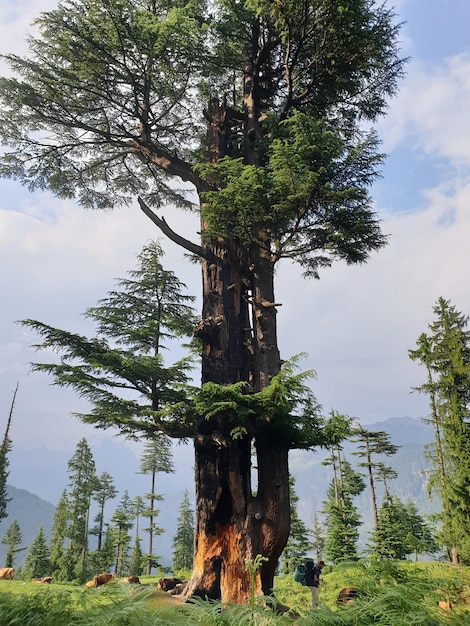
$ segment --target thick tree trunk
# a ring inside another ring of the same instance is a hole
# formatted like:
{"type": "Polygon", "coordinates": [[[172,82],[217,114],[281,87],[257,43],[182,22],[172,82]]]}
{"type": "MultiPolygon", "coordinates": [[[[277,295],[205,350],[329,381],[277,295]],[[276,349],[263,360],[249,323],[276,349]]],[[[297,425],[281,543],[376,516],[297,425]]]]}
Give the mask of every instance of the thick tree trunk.
{"type": "MultiPolygon", "coordinates": [[[[262,415],[254,417],[243,437],[234,439],[231,435],[232,426],[224,416],[200,420],[195,437],[196,517],[194,568],[186,593],[241,604],[250,597],[251,573],[247,568],[246,561],[260,555],[267,559],[255,576],[255,595],[270,594],[279,557],[288,539],[290,519],[289,494],[288,443],[281,440],[273,427],[262,415]],[[257,484],[252,487],[252,448],[254,442],[257,459],[257,484]]],[[[202,383],[212,382],[223,386],[245,381],[253,392],[262,390],[280,370],[280,362],[276,332],[276,311],[273,286],[274,268],[268,253],[269,247],[252,246],[251,251],[240,248],[235,241],[214,240],[205,243],[205,254],[202,262],[203,296],[202,318],[195,331],[202,341],[202,383]]],[[[225,106],[212,99],[207,114],[209,124],[206,156],[214,163],[223,155],[228,121],[225,106]]],[[[204,234],[204,222],[200,227],[204,234]]]]}

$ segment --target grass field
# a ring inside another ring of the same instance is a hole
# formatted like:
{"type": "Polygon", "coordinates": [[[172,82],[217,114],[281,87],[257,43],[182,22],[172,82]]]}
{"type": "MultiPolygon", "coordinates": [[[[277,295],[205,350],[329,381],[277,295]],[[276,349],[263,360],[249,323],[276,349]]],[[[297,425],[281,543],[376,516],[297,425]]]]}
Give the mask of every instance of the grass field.
{"type": "Polygon", "coordinates": [[[292,609],[290,614],[279,616],[266,607],[266,599],[258,599],[251,605],[221,607],[219,603],[198,601],[187,603],[182,598],[163,592],[156,587],[158,577],[141,577],[141,585],[126,585],[114,582],[96,589],[70,584],[37,585],[29,582],[0,580],[0,626],[183,626],[187,625],[214,626],[267,626],[273,624],[295,623],[299,626],[316,625],[366,626],[376,624],[391,626],[418,624],[425,626],[437,626],[441,624],[462,625],[470,624],[470,567],[455,567],[442,563],[419,563],[384,561],[375,563],[365,561],[324,568],[322,575],[319,610],[313,612],[310,608],[310,590],[295,582],[291,576],[276,576],[275,595],[278,601],[292,609]],[[340,588],[354,586],[360,595],[350,606],[337,606],[336,601],[340,588]],[[438,607],[439,600],[449,601],[453,607],[449,610],[443,610],[438,607]]]}

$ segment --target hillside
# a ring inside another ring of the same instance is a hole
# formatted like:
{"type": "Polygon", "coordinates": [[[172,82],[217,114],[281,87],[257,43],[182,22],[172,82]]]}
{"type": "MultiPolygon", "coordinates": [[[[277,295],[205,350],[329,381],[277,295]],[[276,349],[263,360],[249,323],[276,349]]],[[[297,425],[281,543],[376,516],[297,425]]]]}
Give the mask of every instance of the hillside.
{"type": "MultiPolygon", "coordinates": [[[[11,485],[7,485],[8,496],[11,500],[8,504],[8,517],[0,523],[0,540],[2,539],[7,529],[14,520],[18,522],[21,532],[23,541],[20,547],[28,548],[32,540],[36,535],[41,524],[47,536],[50,536],[55,508],[54,505],[23,489],[19,489],[11,485]]],[[[0,543],[0,567],[4,565],[4,561],[6,552],[6,546],[0,543]]],[[[16,565],[20,564],[26,555],[26,550],[19,553],[17,560],[16,565]]]]}

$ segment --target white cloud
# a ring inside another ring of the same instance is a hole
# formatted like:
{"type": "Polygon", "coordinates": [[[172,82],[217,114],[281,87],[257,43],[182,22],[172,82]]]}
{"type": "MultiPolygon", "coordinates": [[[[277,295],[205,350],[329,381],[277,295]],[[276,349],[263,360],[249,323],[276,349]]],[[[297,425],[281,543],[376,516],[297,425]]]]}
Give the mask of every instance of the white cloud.
{"type": "Polygon", "coordinates": [[[463,53],[442,60],[440,65],[431,65],[422,61],[411,62],[407,69],[407,75],[396,98],[392,101],[390,111],[380,126],[380,134],[384,141],[385,150],[389,151],[402,143],[408,143],[415,150],[436,158],[445,158],[455,167],[470,166],[470,152],[468,142],[470,134],[470,117],[468,113],[470,102],[470,53],[463,53]]]}

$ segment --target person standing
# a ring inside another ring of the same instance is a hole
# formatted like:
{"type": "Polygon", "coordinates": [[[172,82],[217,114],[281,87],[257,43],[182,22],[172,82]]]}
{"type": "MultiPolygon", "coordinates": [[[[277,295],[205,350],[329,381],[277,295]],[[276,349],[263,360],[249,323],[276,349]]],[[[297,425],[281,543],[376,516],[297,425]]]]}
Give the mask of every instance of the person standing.
{"type": "Polygon", "coordinates": [[[324,566],[324,562],[320,561],[316,566],[313,560],[310,559],[305,562],[305,585],[311,588],[312,600],[312,609],[316,609],[318,605],[318,598],[320,579],[320,575],[321,571],[324,566]]]}

